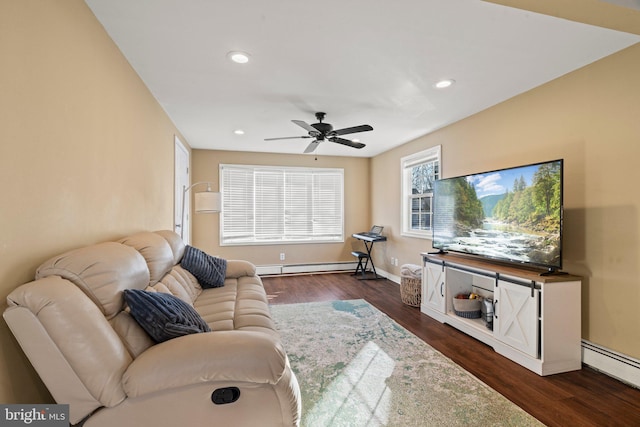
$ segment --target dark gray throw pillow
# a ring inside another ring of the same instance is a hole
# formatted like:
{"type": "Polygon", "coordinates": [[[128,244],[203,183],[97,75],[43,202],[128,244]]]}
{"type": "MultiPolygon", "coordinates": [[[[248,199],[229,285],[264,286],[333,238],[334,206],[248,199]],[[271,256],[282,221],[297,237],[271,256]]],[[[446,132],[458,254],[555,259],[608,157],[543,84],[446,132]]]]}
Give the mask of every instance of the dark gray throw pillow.
{"type": "Polygon", "coordinates": [[[137,322],[149,335],[155,341],[159,343],[181,336],[196,333],[212,331],[211,329],[194,308],[174,295],[158,292],[151,292],[140,290],[124,290],[124,296],[125,300],[130,309],[130,313],[137,322]]]}
{"type": "Polygon", "coordinates": [[[198,281],[203,288],[211,288],[224,286],[224,281],[226,276],[227,260],[209,255],[202,251],[191,246],[186,246],[184,255],[181,262],[181,266],[192,274],[198,281]]]}

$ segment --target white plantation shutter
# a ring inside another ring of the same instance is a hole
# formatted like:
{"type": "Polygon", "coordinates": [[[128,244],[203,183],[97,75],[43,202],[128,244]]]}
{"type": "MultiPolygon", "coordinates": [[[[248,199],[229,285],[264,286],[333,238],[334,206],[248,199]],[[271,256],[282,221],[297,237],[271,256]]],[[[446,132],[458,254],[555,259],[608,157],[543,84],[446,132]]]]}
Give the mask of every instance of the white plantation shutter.
{"type": "Polygon", "coordinates": [[[344,173],[342,169],[279,167],[235,165],[220,165],[222,196],[221,230],[220,235],[221,245],[233,245],[271,243],[321,242],[337,242],[344,241],[343,226],[343,203],[344,173]]]}

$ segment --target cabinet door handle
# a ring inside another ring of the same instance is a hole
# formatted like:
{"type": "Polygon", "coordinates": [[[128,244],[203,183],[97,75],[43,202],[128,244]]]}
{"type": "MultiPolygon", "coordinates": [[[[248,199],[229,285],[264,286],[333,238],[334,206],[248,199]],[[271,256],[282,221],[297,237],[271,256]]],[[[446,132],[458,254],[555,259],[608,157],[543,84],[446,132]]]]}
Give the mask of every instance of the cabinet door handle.
{"type": "Polygon", "coordinates": [[[441,283],[440,292],[441,296],[444,298],[443,290],[444,284],[444,282],[441,283]]]}
{"type": "Polygon", "coordinates": [[[497,308],[498,300],[496,299],[493,303],[493,310],[494,318],[497,319],[498,317],[497,312],[497,308]]]}

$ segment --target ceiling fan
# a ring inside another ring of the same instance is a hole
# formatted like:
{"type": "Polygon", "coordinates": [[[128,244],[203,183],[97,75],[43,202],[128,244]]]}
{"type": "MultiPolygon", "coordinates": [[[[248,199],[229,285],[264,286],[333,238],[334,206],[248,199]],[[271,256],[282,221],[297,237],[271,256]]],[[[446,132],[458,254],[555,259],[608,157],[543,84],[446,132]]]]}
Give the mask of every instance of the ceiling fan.
{"type": "Polygon", "coordinates": [[[292,137],[266,138],[265,141],[281,140],[286,139],[311,138],[315,139],[305,149],[304,153],[310,153],[314,151],[322,141],[327,140],[336,143],[359,149],[365,147],[365,144],[338,137],[341,135],[374,130],[370,125],[363,125],[335,130],[331,124],[327,123],[323,123],[326,113],[322,112],[318,112],[314,114],[318,122],[310,125],[303,121],[299,120],[292,120],[292,122],[308,131],[308,135],[292,137]]]}

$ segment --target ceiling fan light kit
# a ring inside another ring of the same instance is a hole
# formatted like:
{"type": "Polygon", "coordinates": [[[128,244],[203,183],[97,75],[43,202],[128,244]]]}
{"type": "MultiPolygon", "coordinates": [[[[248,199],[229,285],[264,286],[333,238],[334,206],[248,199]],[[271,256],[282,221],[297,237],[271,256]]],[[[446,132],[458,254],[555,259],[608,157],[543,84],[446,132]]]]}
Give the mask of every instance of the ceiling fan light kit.
{"type": "Polygon", "coordinates": [[[323,122],[326,113],[318,111],[315,115],[318,122],[310,125],[304,121],[298,120],[292,120],[293,123],[301,127],[307,131],[308,135],[292,137],[265,138],[265,141],[306,138],[311,138],[315,139],[307,146],[303,153],[310,153],[316,150],[316,149],[321,142],[326,140],[332,142],[358,149],[364,148],[366,144],[338,137],[343,135],[374,130],[370,125],[362,125],[334,130],[331,124],[323,122]]]}

